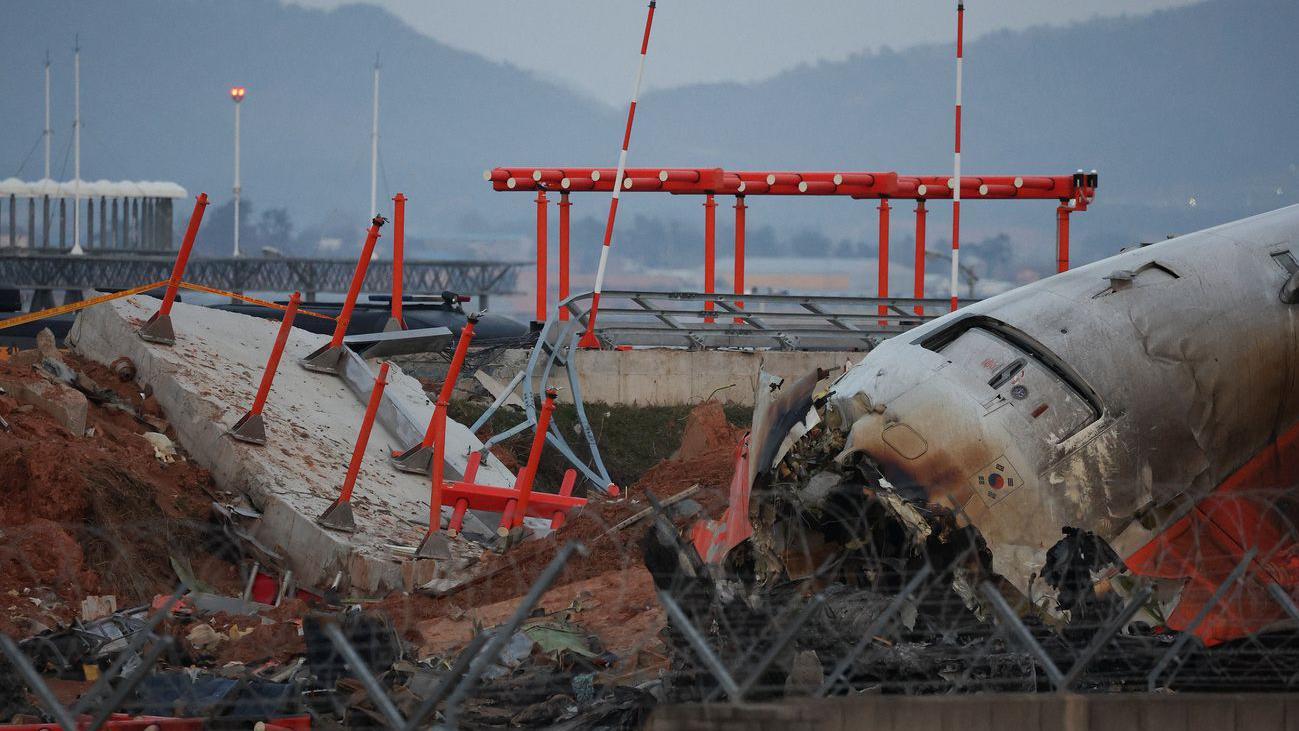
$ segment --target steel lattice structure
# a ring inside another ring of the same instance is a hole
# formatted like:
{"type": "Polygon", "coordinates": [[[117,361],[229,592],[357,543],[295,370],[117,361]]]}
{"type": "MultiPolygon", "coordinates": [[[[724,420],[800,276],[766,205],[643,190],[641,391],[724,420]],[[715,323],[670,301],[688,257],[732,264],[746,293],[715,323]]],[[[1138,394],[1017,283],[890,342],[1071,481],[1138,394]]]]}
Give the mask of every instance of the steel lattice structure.
{"type": "MultiPolygon", "coordinates": [[[[19,289],[122,289],[168,278],[172,268],[172,256],[31,254],[0,251],[0,286],[19,289]]],[[[211,287],[236,292],[262,291],[345,292],[356,267],[355,259],[241,258],[195,259],[188,264],[186,280],[211,287]]],[[[411,294],[435,294],[447,290],[469,295],[500,295],[514,293],[519,262],[447,261],[406,261],[404,265],[404,290],[411,294]]],[[[388,292],[392,281],[392,261],[372,261],[368,268],[364,290],[388,292]]]]}

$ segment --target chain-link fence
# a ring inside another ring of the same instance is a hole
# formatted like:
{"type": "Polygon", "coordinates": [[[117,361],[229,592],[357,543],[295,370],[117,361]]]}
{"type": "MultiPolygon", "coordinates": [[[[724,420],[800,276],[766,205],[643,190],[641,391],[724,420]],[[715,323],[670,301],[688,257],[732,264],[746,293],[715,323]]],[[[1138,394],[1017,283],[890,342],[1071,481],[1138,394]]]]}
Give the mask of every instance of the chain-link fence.
{"type": "MultiPolygon", "coordinates": [[[[620,503],[597,504],[556,535],[485,556],[474,578],[449,593],[380,598],[292,585],[292,577],[256,563],[213,524],[62,526],[104,554],[64,565],[32,550],[33,540],[19,525],[5,530],[4,571],[10,605],[0,648],[8,661],[2,689],[6,720],[46,722],[67,728],[127,727],[127,718],[145,717],[161,729],[183,717],[216,726],[245,723],[394,728],[537,726],[640,728],[658,703],[736,703],[863,693],[922,695],[1002,692],[1145,693],[1151,691],[1286,691],[1299,677],[1294,588],[1285,572],[1294,531],[1278,532],[1283,505],[1261,513],[1225,513],[1177,523],[1177,545],[1163,546],[1164,576],[1141,575],[1085,531],[1066,531],[1038,572],[1044,593],[1028,597],[1000,576],[988,547],[955,510],[886,498],[857,487],[815,514],[793,512],[780,489],[755,496],[750,512],[754,534],[720,561],[705,563],[691,541],[689,529],[704,507],[647,493],[620,503]],[[111,552],[136,556],[163,527],[172,535],[203,535],[203,540],[171,558],[179,584],[135,606],[95,613],[102,595],[118,589],[123,600],[140,599],[149,588],[86,583],[85,570],[109,562],[111,552]],[[1224,533],[1259,538],[1249,545],[1224,540],[1224,533]],[[775,552],[782,568],[772,572],[761,554],[775,552]],[[912,511],[922,516],[928,533],[905,521],[912,511]]],[[[1237,498],[1266,511],[1278,493],[1260,490],[1237,498]]]]}

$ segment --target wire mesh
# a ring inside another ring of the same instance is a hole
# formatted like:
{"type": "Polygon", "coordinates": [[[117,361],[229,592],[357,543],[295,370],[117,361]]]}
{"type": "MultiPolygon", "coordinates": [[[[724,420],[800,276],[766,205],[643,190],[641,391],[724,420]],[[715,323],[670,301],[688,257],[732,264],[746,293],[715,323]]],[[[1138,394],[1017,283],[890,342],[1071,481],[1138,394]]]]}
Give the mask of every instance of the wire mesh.
{"type": "MultiPolygon", "coordinates": [[[[1195,561],[1221,562],[1216,553],[1224,520],[1183,533],[1190,543],[1207,546],[1186,565],[1199,573],[1187,580],[1141,578],[1121,565],[1078,564],[1071,584],[1029,598],[999,577],[987,546],[958,527],[936,528],[954,514],[920,504],[936,529],[927,541],[901,534],[902,523],[875,498],[860,493],[855,510],[845,504],[796,521],[759,523],[765,531],[786,532],[781,571],[762,573],[755,545],[741,545],[723,564],[705,565],[691,543],[680,513],[658,507],[626,529],[621,513],[587,515],[572,532],[587,545],[551,539],[491,558],[491,570],[474,586],[443,596],[398,601],[359,596],[320,596],[310,605],[287,596],[278,607],[255,603],[214,612],[202,608],[215,589],[191,575],[170,594],[93,620],[74,617],[57,626],[62,607],[94,596],[83,575],[52,572],[47,557],[20,550],[21,529],[6,528],[5,579],[32,587],[60,587],[47,602],[46,629],[12,609],[0,648],[7,659],[4,706],[9,716],[46,719],[65,728],[110,728],[119,714],[155,715],[163,695],[179,711],[198,707],[185,693],[159,694],[160,678],[215,678],[250,689],[242,700],[202,707],[216,721],[253,711],[259,720],[298,716],[353,725],[405,728],[553,724],[640,726],[656,704],[695,701],[735,703],[870,692],[911,695],[1007,692],[1287,691],[1299,676],[1293,588],[1276,570],[1290,555],[1279,541],[1239,547],[1239,558],[1222,573],[1195,561]],[[223,623],[238,615],[302,633],[287,647],[268,645],[238,661],[204,648],[196,626],[221,626],[225,645],[238,644],[223,623]],[[1179,602],[1197,601],[1187,625],[1170,628],[1179,602]],[[1204,631],[1225,617],[1242,629],[1234,638],[1204,631]],[[649,617],[632,641],[613,639],[620,626],[649,617]],[[428,641],[450,627],[462,627],[464,636],[428,641]],[[81,678],[75,701],[66,697],[66,681],[81,678]],[[1187,588],[1218,574],[1222,579],[1199,592],[1187,588]]],[[[134,553],[157,525],[126,524],[92,530],[103,549],[134,553]]],[[[771,518],[773,502],[764,498],[752,514],[771,518]]],[[[212,525],[185,525],[169,530],[217,532],[212,525]]],[[[226,554],[247,572],[251,557],[226,554]]]]}

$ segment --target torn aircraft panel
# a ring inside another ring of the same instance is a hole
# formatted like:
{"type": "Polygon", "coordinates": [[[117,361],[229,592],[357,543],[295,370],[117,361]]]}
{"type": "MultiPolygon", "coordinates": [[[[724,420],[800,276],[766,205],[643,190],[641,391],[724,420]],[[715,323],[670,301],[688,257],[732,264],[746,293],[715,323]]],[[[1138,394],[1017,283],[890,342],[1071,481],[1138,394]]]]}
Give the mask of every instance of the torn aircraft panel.
{"type": "MultiPolygon", "coordinates": [[[[1299,505],[1291,498],[1299,484],[1299,313],[1286,297],[1299,254],[1299,205],[1123,253],[966,307],[880,344],[816,398],[773,419],[757,414],[748,465],[756,569],[791,576],[812,573],[835,551],[855,545],[814,516],[845,509],[885,511],[900,526],[917,500],[933,511],[922,523],[939,534],[971,526],[986,545],[994,572],[1035,602],[1060,591],[1043,578],[1051,548],[1061,542],[1062,529],[1084,532],[1121,559],[1099,574],[1102,581],[1121,571],[1162,585],[1164,601],[1153,614],[1172,630],[1190,630],[1213,643],[1259,631],[1287,616],[1267,590],[1276,583],[1292,596],[1299,592],[1299,505]],[[1214,603],[1213,592],[1244,562],[1242,588],[1214,603]],[[1213,603],[1202,624],[1192,620],[1213,603]],[[809,541],[809,525],[822,533],[809,541]]],[[[933,542],[932,537],[857,535],[857,542],[933,542]]],[[[905,564],[905,553],[881,544],[881,552],[905,564]]],[[[856,518],[838,521],[851,530],[856,518]]]]}

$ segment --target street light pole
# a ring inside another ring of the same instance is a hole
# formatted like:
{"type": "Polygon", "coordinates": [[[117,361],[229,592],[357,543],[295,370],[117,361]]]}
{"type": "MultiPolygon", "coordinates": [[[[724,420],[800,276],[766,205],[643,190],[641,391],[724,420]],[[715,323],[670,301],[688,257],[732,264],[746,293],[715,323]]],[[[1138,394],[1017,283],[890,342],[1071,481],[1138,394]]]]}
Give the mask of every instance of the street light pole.
{"type": "Polygon", "coordinates": [[[44,172],[43,179],[50,179],[51,142],[52,134],[50,96],[51,68],[49,53],[47,49],[44,71],[44,81],[45,103],[44,107],[45,121],[43,134],[44,148],[44,172]]]}
{"type": "Polygon", "coordinates": [[[239,242],[240,234],[240,210],[241,188],[240,165],[240,115],[241,103],[246,93],[246,89],[240,86],[230,88],[230,95],[235,104],[234,113],[234,182],[233,186],[234,204],[233,256],[237,258],[240,254],[239,242]]]}
{"type": "Polygon", "coordinates": [[[81,180],[80,171],[81,129],[80,106],[80,51],[78,34],[74,52],[74,191],[73,246],[70,253],[74,255],[80,255],[84,253],[80,245],[79,231],[80,213],[80,184],[81,180]]]}

